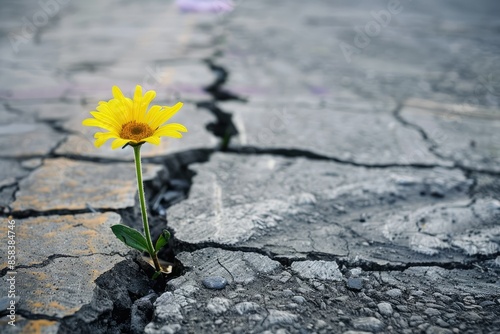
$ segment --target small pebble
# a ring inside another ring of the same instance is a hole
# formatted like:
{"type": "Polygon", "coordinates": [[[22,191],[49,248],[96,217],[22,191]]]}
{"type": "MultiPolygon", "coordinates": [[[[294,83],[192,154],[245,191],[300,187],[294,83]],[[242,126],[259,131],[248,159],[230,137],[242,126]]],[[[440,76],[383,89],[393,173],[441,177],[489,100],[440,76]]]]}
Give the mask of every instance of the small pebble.
{"type": "Polygon", "coordinates": [[[484,301],[479,304],[479,305],[484,308],[485,307],[487,307],[495,305],[496,304],[492,301],[484,301]]]}
{"type": "Polygon", "coordinates": [[[392,315],[393,311],[391,304],[390,304],[386,302],[382,302],[377,305],[377,306],[379,310],[380,314],[387,316],[388,316],[392,315]]]}
{"type": "Polygon", "coordinates": [[[450,330],[445,328],[443,328],[436,326],[429,326],[425,332],[427,334],[450,334],[454,333],[450,330]]]}
{"type": "Polygon", "coordinates": [[[292,299],[295,303],[302,304],[307,301],[306,300],[304,297],[300,296],[295,296],[293,297],[292,298],[292,299]]]}
{"type": "Polygon", "coordinates": [[[405,312],[405,313],[409,312],[409,310],[407,306],[403,305],[397,305],[396,308],[401,312],[405,312]]]}
{"type": "Polygon", "coordinates": [[[438,310],[434,308],[426,308],[424,312],[426,315],[433,316],[437,316],[441,315],[441,312],[438,310]]]}
{"type": "Polygon", "coordinates": [[[471,321],[480,321],[482,320],[481,315],[480,317],[477,313],[473,312],[467,312],[466,315],[467,319],[471,321]]]}
{"type": "Polygon", "coordinates": [[[439,317],[436,321],[436,324],[441,327],[449,327],[449,324],[442,319],[440,318],[439,317]]]}
{"type": "Polygon", "coordinates": [[[228,283],[228,282],[224,277],[218,276],[210,276],[212,277],[207,277],[202,280],[203,285],[208,289],[219,290],[224,289],[228,283]]]}
{"type": "Polygon", "coordinates": [[[352,277],[347,280],[347,286],[350,290],[361,291],[363,287],[363,281],[359,278],[352,278],[352,277]]]}
{"type": "Polygon", "coordinates": [[[354,268],[350,270],[351,276],[351,277],[355,278],[360,276],[362,272],[362,269],[360,268],[354,268]]]}
{"type": "Polygon", "coordinates": [[[425,294],[424,291],[420,290],[414,290],[409,293],[412,295],[417,296],[421,296],[425,294]]]}
{"type": "Polygon", "coordinates": [[[296,289],[297,291],[298,292],[302,294],[306,294],[310,292],[311,291],[313,290],[309,288],[307,288],[300,287],[296,289]]]}
{"type": "Polygon", "coordinates": [[[362,318],[353,319],[352,324],[354,328],[360,330],[364,331],[377,332],[381,331],[384,327],[384,323],[378,319],[373,317],[366,317],[362,318]]]}
{"type": "Polygon", "coordinates": [[[316,321],[315,328],[320,329],[325,328],[323,327],[327,327],[328,324],[324,321],[320,319],[319,319],[316,321]]]}
{"type": "Polygon", "coordinates": [[[395,288],[387,291],[386,292],[387,295],[393,298],[398,298],[402,296],[402,291],[399,289],[395,288]]]}

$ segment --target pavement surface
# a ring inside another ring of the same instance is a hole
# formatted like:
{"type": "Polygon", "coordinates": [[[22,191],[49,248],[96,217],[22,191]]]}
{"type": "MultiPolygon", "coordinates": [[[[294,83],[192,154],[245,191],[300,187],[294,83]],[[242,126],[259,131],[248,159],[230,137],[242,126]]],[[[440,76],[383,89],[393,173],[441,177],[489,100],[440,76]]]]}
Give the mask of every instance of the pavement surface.
{"type": "Polygon", "coordinates": [[[1,240],[0,333],[335,333],[354,334],[377,333],[500,333],[500,36],[499,4],[494,1],[419,1],[401,0],[344,2],[336,1],[189,0],[103,1],[43,0],[39,2],[5,0],[0,13],[0,181],[1,240]],[[164,280],[150,281],[151,268],[139,253],[126,247],[112,235],[110,226],[119,222],[141,228],[131,150],[96,149],[92,143],[93,130],[80,125],[99,100],[110,99],[112,84],[130,94],[137,83],[157,91],[158,104],[185,103],[174,119],[190,129],[183,139],[163,139],[161,145],[143,147],[147,197],[154,236],[167,227],[173,236],[168,248],[160,253],[161,260],[173,270],[164,280]],[[15,275],[8,265],[8,226],[15,230],[15,275]],[[16,313],[15,326],[9,325],[11,311],[16,313]]]}

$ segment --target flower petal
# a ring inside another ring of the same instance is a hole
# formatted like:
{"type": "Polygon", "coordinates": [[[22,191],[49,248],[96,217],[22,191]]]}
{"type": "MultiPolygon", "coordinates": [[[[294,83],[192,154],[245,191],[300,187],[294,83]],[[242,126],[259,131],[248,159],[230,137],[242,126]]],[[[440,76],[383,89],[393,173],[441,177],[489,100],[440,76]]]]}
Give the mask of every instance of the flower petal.
{"type": "Polygon", "coordinates": [[[114,98],[120,100],[125,99],[125,97],[119,87],[115,86],[113,86],[112,89],[112,94],[114,98]]]}
{"type": "Polygon", "coordinates": [[[114,138],[118,138],[116,135],[110,132],[107,133],[97,132],[94,136],[96,139],[94,143],[95,147],[99,147],[103,145],[104,143],[110,139],[114,138]]]}
{"type": "Polygon", "coordinates": [[[157,113],[156,117],[154,117],[151,121],[150,125],[152,129],[156,129],[157,128],[167,121],[180,110],[183,105],[182,101],[177,103],[177,104],[171,107],[167,106],[164,107],[165,109],[157,113]]]}
{"type": "Polygon", "coordinates": [[[90,118],[83,121],[82,120],[82,125],[86,126],[90,126],[102,128],[112,132],[115,132],[115,128],[108,124],[94,118],[90,118]]]}
{"type": "Polygon", "coordinates": [[[168,130],[170,130],[184,132],[188,132],[187,128],[183,125],[178,123],[170,123],[162,126],[156,131],[159,131],[163,129],[168,130]]]}
{"type": "Polygon", "coordinates": [[[142,122],[145,122],[147,114],[146,113],[147,108],[148,110],[149,105],[156,95],[156,92],[152,90],[146,92],[143,97],[140,108],[140,114],[143,118],[142,117],[142,122]]]}
{"type": "Polygon", "coordinates": [[[120,147],[122,147],[126,144],[132,141],[128,139],[117,138],[112,142],[111,147],[112,149],[116,149],[120,147]]]}
{"type": "Polygon", "coordinates": [[[155,105],[151,107],[147,113],[145,119],[145,123],[151,124],[151,122],[157,115],[160,111],[161,111],[162,107],[158,105],[155,105]]]}
{"type": "Polygon", "coordinates": [[[160,129],[156,131],[155,131],[154,135],[157,136],[163,136],[175,138],[182,138],[182,134],[181,133],[174,130],[164,129],[160,129]]]}
{"type": "Polygon", "coordinates": [[[149,137],[148,137],[142,140],[143,141],[156,145],[159,145],[160,143],[160,137],[156,136],[151,136],[149,137]]]}
{"type": "Polygon", "coordinates": [[[120,127],[127,122],[126,119],[125,115],[122,111],[122,110],[112,107],[112,104],[110,104],[106,103],[106,104],[99,105],[96,109],[100,112],[104,114],[108,115],[117,121],[120,125],[120,127]]]}
{"type": "Polygon", "coordinates": [[[116,132],[119,132],[121,130],[122,126],[113,116],[105,112],[94,111],[89,113],[92,115],[98,120],[111,126],[115,129],[116,132]]]}
{"type": "Polygon", "coordinates": [[[142,87],[139,85],[137,85],[134,93],[133,102],[133,112],[132,110],[133,115],[133,119],[137,121],[138,122],[142,122],[142,118],[140,114],[140,109],[142,101],[142,87]]]}

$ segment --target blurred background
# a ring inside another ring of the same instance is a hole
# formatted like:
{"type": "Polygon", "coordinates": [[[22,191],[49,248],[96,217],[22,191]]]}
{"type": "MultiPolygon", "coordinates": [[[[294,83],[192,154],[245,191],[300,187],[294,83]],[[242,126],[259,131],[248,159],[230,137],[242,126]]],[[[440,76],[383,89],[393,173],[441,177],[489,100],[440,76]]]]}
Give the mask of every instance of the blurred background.
{"type": "MultiPolygon", "coordinates": [[[[498,107],[500,100],[499,41],[500,19],[498,2],[384,0],[349,3],[340,1],[313,1],[181,0],[119,0],[82,2],[73,0],[12,1],[3,0],[0,15],[0,99],[2,103],[0,113],[1,157],[68,155],[130,159],[128,152],[94,149],[92,143],[93,129],[82,129],[81,122],[99,101],[111,98],[111,85],[119,85],[129,95],[137,84],[157,91],[157,102],[167,104],[183,101],[187,105],[176,121],[190,123],[192,130],[184,142],[172,141],[148,149],[146,156],[171,153],[189,149],[231,145],[240,146],[303,146],[275,137],[280,130],[262,115],[260,126],[270,129],[270,135],[246,132],[254,123],[245,124],[248,110],[262,109],[275,110],[279,118],[304,104],[330,108],[331,113],[359,108],[372,113],[392,113],[400,105],[432,111],[432,116],[419,120],[418,127],[431,124],[426,134],[433,142],[429,144],[454,143],[454,134],[467,132],[471,136],[459,147],[450,147],[448,156],[460,151],[454,160],[470,159],[481,168],[490,168],[498,162],[498,147],[491,134],[498,129],[498,107]],[[486,120],[493,128],[464,128],[464,116],[472,122],[486,120]],[[446,123],[447,130],[432,128],[435,116],[446,123]],[[477,156],[469,150],[482,141],[485,151],[477,156]]],[[[331,132],[346,132],[334,142],[353,142],[370,154],[379,154],[380,149],[369,136],[370,129],[352,128],[348,125],[331,132]]],[[[319,152],[331,156],[357,160],[347,145],[339,151],[319,152]]],[[[381,131],[389,134],[396,120],[378,120],[381,131]]],[[[403,162],[426,162],[416,158],[425,149],[417,147],[403,162]]],[[[399,143],[408,151],[404,136],[388,139],[399,143]]],[[[321,124],[325,117],[312,113],[311,119],[321,124]]],[[[311,146],[325,142],[325,138],[311,139],[311,146]]],[[[328,123],[332,129],[340,124],[336,120],[328,123]]]]}

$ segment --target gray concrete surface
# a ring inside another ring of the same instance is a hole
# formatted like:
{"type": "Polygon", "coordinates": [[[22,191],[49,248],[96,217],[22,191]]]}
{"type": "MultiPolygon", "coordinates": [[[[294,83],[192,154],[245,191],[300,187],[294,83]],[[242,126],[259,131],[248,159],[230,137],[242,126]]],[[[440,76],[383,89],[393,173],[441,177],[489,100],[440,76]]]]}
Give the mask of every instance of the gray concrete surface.
{"type": "Polygon", "coordinates": [[[95,1],[48,0],[39,2],[4,0],[0,16],[0,177],[1,240],[0,331],[4,333],[416,333],[500,333],[500,135],[499,6],[496,2],[438,1],[291,1],[199,0],[95,1]],[[131,149],[93,148],[91,130],[80,125],[99,101],[110,98],[112,84],[130,94],[137,83],[157,91],[157,104],[186,103],[174,119],[190,129],[181,140],[164,138],[161,145],[144,147],[145,178],[151,225],[155,237],[166,227],[173,234],[170,246],[159,254],[163,263],[174,268],[164,281],[150,281],[151,269],[138,252],[128,249],[113,236],[109,227],[118,222],[141,228],[131,149]],[[16,327],[8,325],[8,288],[7,235],[9,219],[16,221],[16,327]]]}

